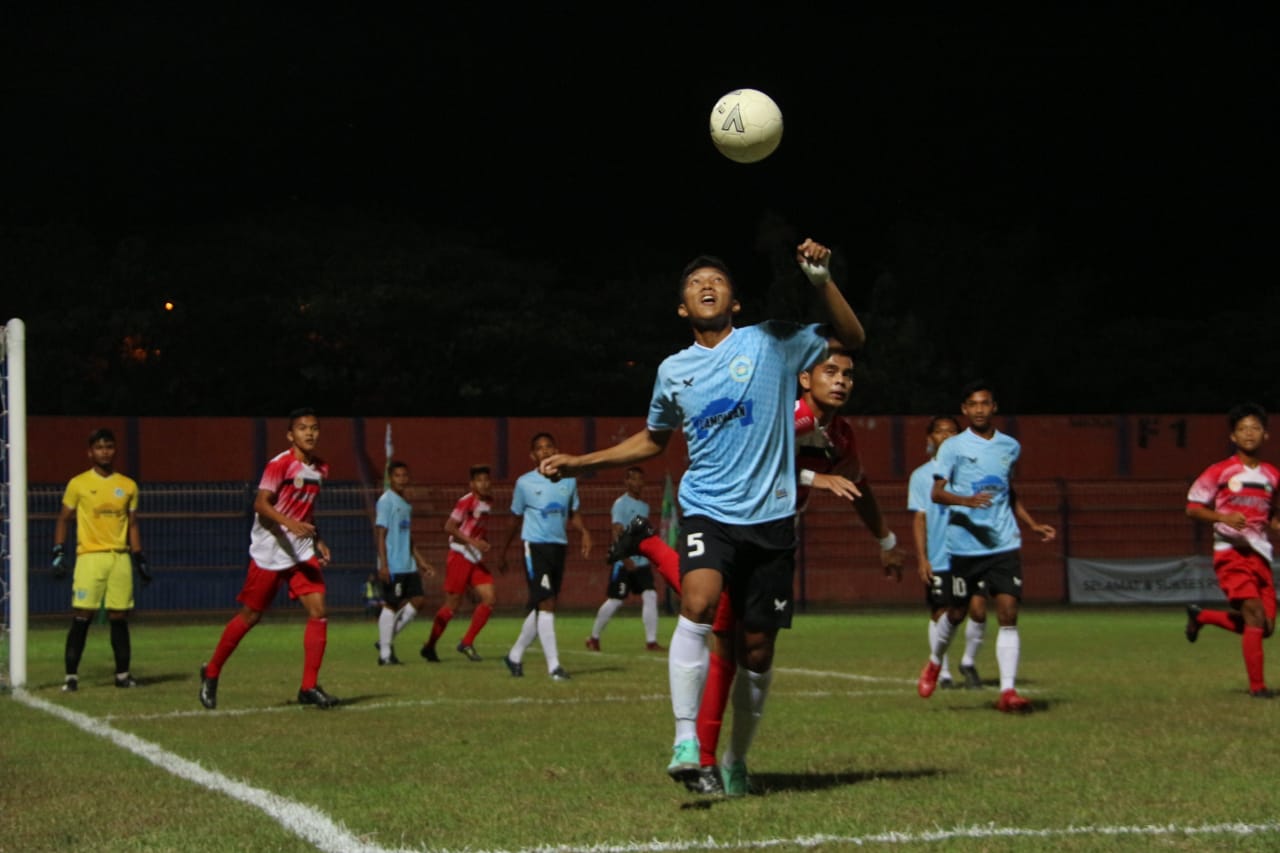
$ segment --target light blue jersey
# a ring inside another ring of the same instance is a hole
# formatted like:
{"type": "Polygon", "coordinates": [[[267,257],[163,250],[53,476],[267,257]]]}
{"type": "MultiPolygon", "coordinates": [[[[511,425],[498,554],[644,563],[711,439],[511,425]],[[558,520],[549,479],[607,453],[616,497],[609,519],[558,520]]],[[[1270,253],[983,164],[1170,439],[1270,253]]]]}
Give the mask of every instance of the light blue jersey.
{"type": "Polygon", "coordinates": [[[963,496],[986,492],[993,498],[988,506],[981,508],[950,506],[947,547],[951,556],[980,556],[1016,550],[1021,546],[1020,532],[1010,501],[1010,482],[1012,470],[1020,455],[1020,445],[1017,440],[997,430],[990,439],[984,439],[967,429],[942,444],[934,459],[934,476],[947,480],[947,490],[963,496]]]}
{"type": "Polygon", "coordinates": [[[913,513],[925,512],[926,529],[926,555],[932,570],[936,574],[944,573],[950,570],[947,542],[948,519],[950,507],[934,502],[931,497],[934,480],[932,459],[916,468],[911,474],[909,480],[907,510],[913,513]]]}
{"type": "Polygon", "coordinates": [[[511,505],[512,513],[523,517],[522,538],[524,542],[568,545],[567,524],[570,513],[578,511],[580,504],[575,478],[568,477],[553,481],[534,469],[518,478],[514,487],[511,505]]]}
{"type": "Polygon", "coordinates": [[[690,464],[678,487],[682,516],[700,515],[728,524],[758,524],[792,516],[796,510],[794,405],[799,371],[818,362],[828,346],[816,323],[806,326],[773,320],[735,329],[713,349],[697,344],[668,357],[659,365],[647,420],[650,431],[684,430],[690,464]]]}
{"type": "MultiPolygon", "coordinates": [[[[612,506],[611,515],[612,523],[621,525],[625,529],[636,516],[642,516],[648,519],[650,511],[647,502],[634,498],[629,493],[625,493],[616,499],[612,506]]],[[[639,555],[632,555],[633,565],[637,568],[650,565],[648,559],[639,555]]]]}
{"type": "Polygon", "coordinates": [[[376,502],[376,526],[386,529],[386,547],[389,570],[391,574],[407,574],[417,571],[410,550],[411,538],[410,533],[412,508],[409,502],[393,491],[387,489],[376,502]]]}

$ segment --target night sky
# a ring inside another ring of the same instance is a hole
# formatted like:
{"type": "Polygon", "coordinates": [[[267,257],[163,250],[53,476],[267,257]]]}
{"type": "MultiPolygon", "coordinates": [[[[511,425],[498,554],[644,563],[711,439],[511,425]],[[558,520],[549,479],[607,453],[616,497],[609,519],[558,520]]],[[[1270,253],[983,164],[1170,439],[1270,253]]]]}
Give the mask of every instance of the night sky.
{"type": "MultiPolygon", "coordinates": [[[[730,260],[751,299],[754,276],[767,273],[756,247],[760,223],[771,218],[838,248],[851,300],[865,309],[876,277],[918,267],[921,254],[955,249],[919,243],[920,233],[970,233],[975,254],[1018,233],[1043,262],[1001,285],[1002,298],[1036,303],[1073,280],[1100,315],[1192,317],[1252,301],[1274,288],[1278,51],[1274,24],[1240,9],[1113,11],[1101,6],[999,17],[978,12],[895,13],[848,6],[831,18],[804,4],[778,4],[765,14],[647,6],[633,13],[492,5],[440,12],[441,4],[368,4],[338,13],[300,5],[243,12],[175,8],[143,13],[108,7],[5,12],[6,179],[1,208],[6,229],[72,222],[109,242],[139,231],[213,224],[274,210],[356,209],[409,218],[430,229],[465,231],[564,266],[672,274],[692,255],[708,251],[730,260]],[[714,151],[706,135],[710,108],[723,92],[744,86],[766,90],[785,112],[785,133],[779,150],[762,164],[734,164],[714,151]]],[[[912,300],[939,299],[946,275],[915,284],[912,300]]],[[[1043,316],[1045,345],[1070,348],[1068,333],[1043,316]]],[[[1169,341],[1177,349],[1213,346],[1208,332],[1198,339],[1169,341]]]]}

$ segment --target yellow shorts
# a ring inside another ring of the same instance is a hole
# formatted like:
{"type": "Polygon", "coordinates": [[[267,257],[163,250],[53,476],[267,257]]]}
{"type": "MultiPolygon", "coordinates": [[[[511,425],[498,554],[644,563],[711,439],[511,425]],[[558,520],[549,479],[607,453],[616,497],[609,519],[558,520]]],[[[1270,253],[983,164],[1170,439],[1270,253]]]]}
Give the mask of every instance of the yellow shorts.
{"type": "Polygon", "coordinates": [[[129,552],[92,552],[76,556],[72,596],[72,608],[97,611],[104,603],[107,610],[131,610],[134,606],[132,561],[129,552]]]}

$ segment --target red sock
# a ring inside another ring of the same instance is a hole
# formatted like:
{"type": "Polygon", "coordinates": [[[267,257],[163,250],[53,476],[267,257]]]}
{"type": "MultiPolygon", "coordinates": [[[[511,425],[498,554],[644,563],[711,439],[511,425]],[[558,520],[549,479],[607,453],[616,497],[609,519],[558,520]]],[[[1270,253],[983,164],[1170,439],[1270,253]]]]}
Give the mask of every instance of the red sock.
{"type": "Polygon", "coordinates": [[[696,729],[701,751],[700,763],[704,766],[715,765],[719,738],[723,723],[724,715],[729,699],[736,668],[735,661],[711,653],[709,661],[709,668],[697,717],[696,729]]]}
{"type": "Polygon", "coordinates": [[[206,675],[211,678],[217,678],[220,674],[221,667],[235,650],[239,643],[252,627],[241,618],[240,614],[236,614],[226,625],[211,659],[206,666],[206,675]]]}
{"type": "Polygon", "coordinates": [[[1201,625],[1214,625],[1236,633],[1242,633],[1244,629],[1243,618],[1238,614],[1233,612],[1218,610],[1202,610],[1197,618],[1201,625]]]}
{"type": "Polygon", "coordinates": [[[318,675],[323,659],[327,642],[327,619],[309,619],[306,624],[304,635],[304,669],[301,690],[309,690],[316,686],[318,675]]]}
{"type": "Polygon", "coordinates": [[[1243,629],[1242,650],[1251,691],[1256,691],[1265,688],[1264,674],[1263,635],[1263,628],[1247,626],[1243,629]]]}
{"type": "Polygon", "coordinates": [[[475,638],[487,622],[491,614],[491,606],[483,603],[476,606],[468,629],[462,640],[462,645],[473,645],[475,638]]]}
{"type": "Polygon", "coordinates": [[[679,595],[681,588],[679,573],[679,557],[677,552],[669,546],[658,536],[652,536],[641,541],[638,546],[640,554],[650,560],[662,578],[679,595]]]}
{"type": "Polygon", "coordinates": [[[426,645],[433,648],[439,638],[443,633],[454,615],[452,610],[442,605],[435,615],[432,628],[429,639],[426,645]]]}

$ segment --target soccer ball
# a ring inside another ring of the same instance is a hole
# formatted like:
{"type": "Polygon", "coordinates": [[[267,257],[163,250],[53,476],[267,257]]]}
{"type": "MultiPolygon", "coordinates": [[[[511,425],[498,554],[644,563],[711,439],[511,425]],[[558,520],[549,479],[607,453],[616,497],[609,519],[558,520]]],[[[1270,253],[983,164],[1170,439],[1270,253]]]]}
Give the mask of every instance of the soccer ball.
{"type": "Polygon", "coordinates": [[[753,89],[740,89],[729,92],[719,99],[710,114],[710,138],[719,152],[731,160],[741,163],[757,162],[769,156],[778,146],[781,140],[783,128],[782,114],[778,106],[766,93],[753,89]]]}

